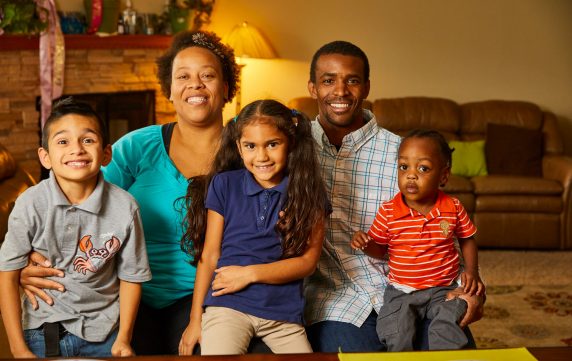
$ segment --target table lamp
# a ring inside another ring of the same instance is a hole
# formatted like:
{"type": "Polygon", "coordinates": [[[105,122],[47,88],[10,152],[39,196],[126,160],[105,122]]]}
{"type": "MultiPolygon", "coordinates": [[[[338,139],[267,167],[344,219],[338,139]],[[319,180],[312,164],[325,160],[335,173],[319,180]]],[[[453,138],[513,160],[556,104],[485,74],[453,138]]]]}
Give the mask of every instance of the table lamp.
{"type": "Polygon", "coordinates": [[[241,59],[246,58],[273,59],[278,56],[270,44],[257,28],[249,24],[246,21],[235,26],[230,32],[223,37],[222,41],[234,49],[234,53],[238,63],[240,72],[239,81],[239,86],[236,95],[236,114],[238,114],[241,108],[241,105],[242,69],[245,65],[241,59]]]}

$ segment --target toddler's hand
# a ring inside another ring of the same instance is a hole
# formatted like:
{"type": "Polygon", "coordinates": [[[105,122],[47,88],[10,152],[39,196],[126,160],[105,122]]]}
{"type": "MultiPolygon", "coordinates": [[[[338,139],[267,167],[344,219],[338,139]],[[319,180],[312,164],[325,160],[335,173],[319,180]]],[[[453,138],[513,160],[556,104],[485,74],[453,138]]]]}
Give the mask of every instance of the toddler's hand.
{"type": "Polygon", "coordinates": [[[358,231],[354,233],[354,234],[351,241],[351,247],[355,250],[363,250],[367,247],[369,242],[370,242],[370,238],[365,232],[361,231],[358,231]]]}
{"type": "Polygon", "coordinates": [[[480,278],[478,273],[466,272],[466,271],[461,274],[461,280],[463,287],[463,291],[471,295],[483,295],[485,287],[480,278]]]}

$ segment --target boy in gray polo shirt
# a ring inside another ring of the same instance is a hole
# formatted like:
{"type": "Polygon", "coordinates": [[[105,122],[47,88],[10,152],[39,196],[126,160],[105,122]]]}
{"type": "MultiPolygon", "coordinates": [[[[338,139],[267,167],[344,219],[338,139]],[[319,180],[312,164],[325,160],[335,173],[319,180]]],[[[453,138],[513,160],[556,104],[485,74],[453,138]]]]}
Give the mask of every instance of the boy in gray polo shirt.
{"type": "Polygon", "coordinates": [[[55,106],[44,127],[42,146],[38,151],[42,165],[51,170],[49,178],[28,189],[18,198],[9,219],[8,231],[0,252],[0,306],[12,353],[15,358],[47,357],[62,356],[69,357],[86,356],[97,357],[134,355],[130,345],[131,335],[141,293],[141,283],[151,279],[138,205],[129,193],[104,181],[99,168],[111,161],[111,150],[105,125],[91,107],[68,98],[55,106]],[[20,270],[26,266],[30,251],[36,251],[46,256],[53,266],[64,270],[65,276],[58,280],[65,288],[65,292],[46,290],[55,300],[53,307],[42,302],[36,311],[26,299],[21,307],[18,287],[20,270]]]}

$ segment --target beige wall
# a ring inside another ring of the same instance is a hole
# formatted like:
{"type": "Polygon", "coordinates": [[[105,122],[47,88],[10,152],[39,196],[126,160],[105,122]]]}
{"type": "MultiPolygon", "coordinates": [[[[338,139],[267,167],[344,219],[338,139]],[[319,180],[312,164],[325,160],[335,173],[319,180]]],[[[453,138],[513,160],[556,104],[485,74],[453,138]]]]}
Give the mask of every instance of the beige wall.
{"type": "MultiPolygon", "coordinates": [[[[567,142],[567,154],[572,154],[572,1],[568,0],[283,0],[216,0],[214,15],[208,28],[223,36],[236,24],[246,20],[261,29],[280,55],[280,60],[249,60],[243,71],[243,104],[261,97],[271,97],[284,101],[294,97],[307,95],[308,63],[315,50],[327,42],[338,39],[354,42],[367,53],[371,64],[371,92],[369,98],[409,96],[415,95],[445,97],[460,102],[489,99],[508,99],[532,101],[557,114],[567,142]]],[[[134,7],[146,11],[160,11],[163,1],[155,0],[133,0],[134,7]]],[[[81,4],[81,0],[57,0],[62,4],[81,4]]],[[[225,116],[232,116],[234,108],[226,107],[225,116]]]]}

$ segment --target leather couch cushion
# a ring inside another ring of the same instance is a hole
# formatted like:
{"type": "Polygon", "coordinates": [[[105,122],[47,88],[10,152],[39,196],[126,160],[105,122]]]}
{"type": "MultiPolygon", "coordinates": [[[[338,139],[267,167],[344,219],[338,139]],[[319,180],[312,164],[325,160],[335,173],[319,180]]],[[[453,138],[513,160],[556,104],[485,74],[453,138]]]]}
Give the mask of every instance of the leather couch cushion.
{"type": "Polygon", "coordinates": [[[473,102],[460,105],[461,117],[460,130],[463,135],[467,137],[462,139],[474,139],[474,135],[477,134],[483,137],[486,132],[487,124],[492,123],[516,126],[529,129],[540,130],[543,123],[543,115],[541,109],[533,103],[520,101],[512,101],[493,100],[489,101],[473,102]]]}
{"type": "Polygon", "coordinates": [[[448,99],[421,97],[406,97],[404,98],[398,98],[378,99],[374,101],[372,109],[380,125],[385,128],[397,134],[402,135],[413,129],[419,128],[436,130],[443,134],[447,140],[456,139],[459,128],[460,116],[460,110],[458,104],[448,99]]]}
{"type": "Polygon", "coordinates": [[[541,195],[549,195],[560,196],[563,191],[563,187],[558,181],[541,178],[526,177],[518,176],[496,175],[482,176],[471,178],[475,190],[475,194],[479,195],[488,194],[499,194],[503,195],[512,194],[528,195],[532,194],[541,195]]]}
{"type": "Polygon", "coordinates": [[[481,195],[476,200],[476,206],[475,210],[478,212],[513,212],[536,213],[553,213],[558,214],[562,212],[562,197],[558,196],[532,195],[481,195]]]}
{"type": "Polygon", "coordinates": [[[444,192],[449,193],[471,193],[474,191],[474,187],[470,180],[467,178],[455,175],[451,175],[447,183],[443,189],[444,192]]]}
{"type": "Polygon", "coordinates": [[[543,150],[542,143],[543,135],[541,130],[536,130],[513,126],[489,123],[487,127],[487,131],[485,149],[487,168],[489,174],[495,174],[518,175],[536,177],[542,177],[542,162],[543,150]]]}
{"type": "Polygon", "coordinates": [[[0,145],[0,180],[2,180],[11,177],[15,174],[17,168],[15,160],[9,151],[2,145],[0,145]]]}
{"type": "Polygon", "coordinates": [[[479,247],[510,248],[557,249],[560,247],[560,214],[532,213],[507,213],[485,212],[478,212],[473,215],[473,220],[478,230],[475,236],[475,238],[479,247]]]}

